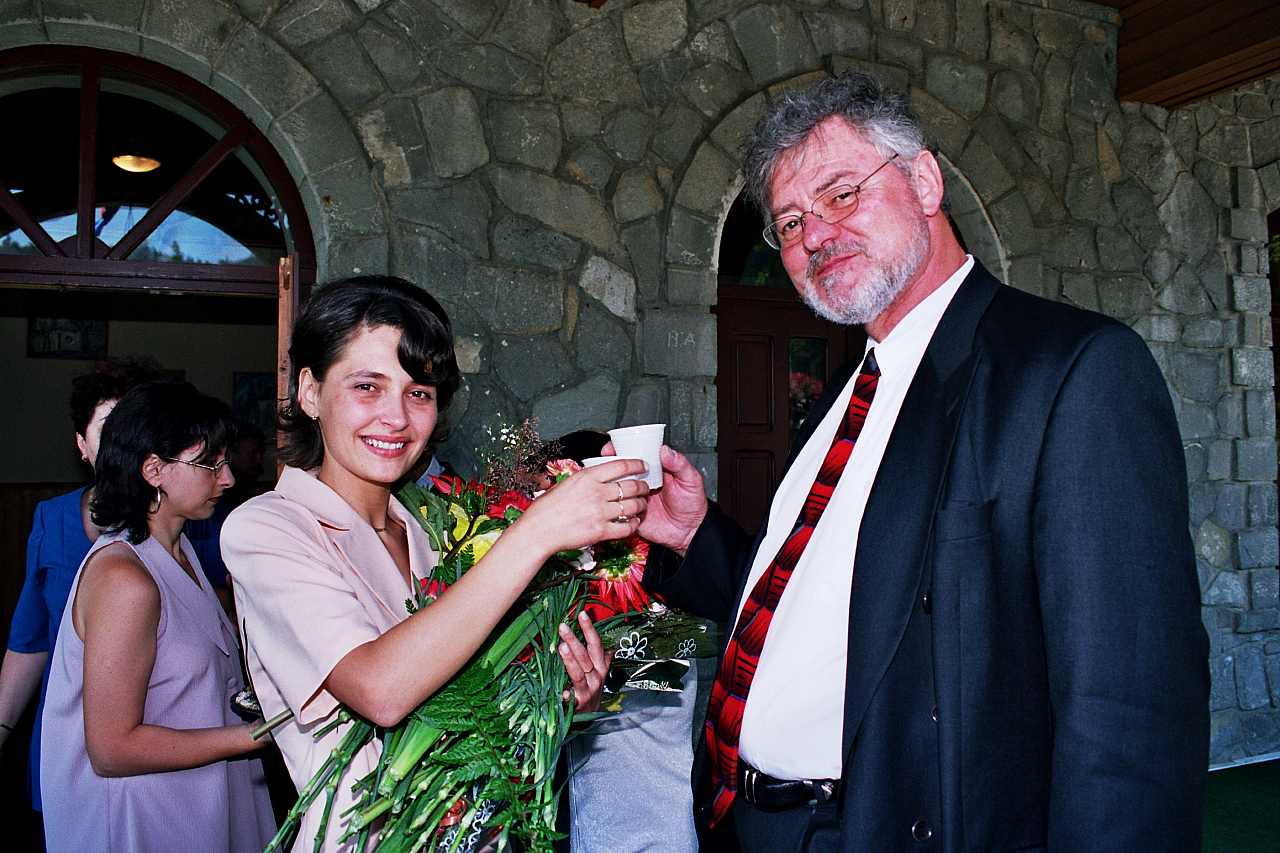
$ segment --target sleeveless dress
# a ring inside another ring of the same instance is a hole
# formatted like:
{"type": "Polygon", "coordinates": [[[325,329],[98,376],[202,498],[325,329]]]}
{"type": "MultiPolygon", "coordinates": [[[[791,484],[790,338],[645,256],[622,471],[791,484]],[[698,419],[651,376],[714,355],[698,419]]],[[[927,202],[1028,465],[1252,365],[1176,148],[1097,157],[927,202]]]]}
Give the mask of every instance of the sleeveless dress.
{"type": "MultiPolygon", "coordinates": [[[[241,758],[184,770],[114,778],[98,777],[91,767],[85,745],[83,709],[84,645],[72,626],[72,606],[66,606],[55,647],[44,712],[41,778],[47,851],[54,853],[182,851],[186,853],[260,853],[274,834],[274,821],[261,763],[257,758],[241,758]]],[[[184,536],[180,545],[199,577],[199,587],[153,537],[131,546],[158,585],[161,603],[156,657],[147,690],[144,723],[181,729],[209,728],[241,723],[229,708],[229,698],[243,686],[235,632],[201,571],[189,542],[184,536]]],[[[123,533],[100,536],[88,556],[110,543],[127,540],[123,533]]],[[[84,563],[72,586],[68,602],[74,602],[84,563]]]]}

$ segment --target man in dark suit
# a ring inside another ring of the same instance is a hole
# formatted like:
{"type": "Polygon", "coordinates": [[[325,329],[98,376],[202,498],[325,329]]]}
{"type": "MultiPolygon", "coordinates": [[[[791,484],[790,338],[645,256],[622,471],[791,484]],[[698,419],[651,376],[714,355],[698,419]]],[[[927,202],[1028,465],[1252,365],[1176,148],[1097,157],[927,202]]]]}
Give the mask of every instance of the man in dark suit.
{"type": "Polygon", "coordinates": [[[700,476],[682,455],[663,448],[664,488],[651,495],[640,534],[664,546],[651,553],[645,582],[673,604],[734,626],[709,710],[701,801],[723,826],[730,816],[747,851],[1025,851],[1141,853],[1199,850],[1208,739],[1208,650],[1190,538],[1182,448],[1166,384],[1143,341],[1122,323],[1004,287],[960,247],[945,216],[941,173],[905,97],[885,92],[871,75],[851,73],[790,95],[767,112],[748,141],[745,167],[750,192],[766,216],[766,233],[804,299],[825,317],[866,327],[872,356],[838,370],[798,437],[768,517],[754,541],[705,498],[700,476]]]}

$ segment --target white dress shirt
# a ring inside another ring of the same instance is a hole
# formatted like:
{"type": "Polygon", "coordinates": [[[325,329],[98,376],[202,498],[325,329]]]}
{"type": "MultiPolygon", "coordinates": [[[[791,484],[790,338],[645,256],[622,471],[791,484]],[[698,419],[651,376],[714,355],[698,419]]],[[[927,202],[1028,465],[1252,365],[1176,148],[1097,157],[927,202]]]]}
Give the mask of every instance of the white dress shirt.
{"type": "MultiPolygon", "coordinates": [[[[741,758],[766,773],[784,779],[836,779],[841,777],[842,744],[849,609],[853,562],[866,503],[901,406],[935,328],[974,262],[970,256],[958,271],[906,315],[881,342],[869,341],[882,374],[865,422],[828,505],[799,560],[771,622],[745,708],[740,739],[741,758]]],[[[753,588],[791,531],[845,411],[855,383],[850,379],[779,485],[771,505],[767,532],[752,566],[746,590],[753,588]]]]}

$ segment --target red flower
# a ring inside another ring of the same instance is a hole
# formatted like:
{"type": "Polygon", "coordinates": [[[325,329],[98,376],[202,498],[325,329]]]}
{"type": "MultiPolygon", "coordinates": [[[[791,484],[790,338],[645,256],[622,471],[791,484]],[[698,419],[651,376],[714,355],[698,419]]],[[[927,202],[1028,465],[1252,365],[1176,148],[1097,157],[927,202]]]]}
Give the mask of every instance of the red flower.
{"type": "Polygon", "coordinates": [[[468,485],[459,477],[442,476],[432,475],[430,478],[436,489],[441,493],[447,495],[453,495],[462,493],[469,487],[474,490],[481,488],[473,478],[468,485]]]}
{"type": "Polygon", "coordinates": [[[656,597],[643,589],[641,585],[649,544],[635,535],[625,540],[617,540],[599,543],[594,547],[596,564],[589,586],[591,599],[585,606],[594,621],[604,616],[645,610],[656,597]]]}
{"type": "Polygon", "coordinates": [[[532,501],[520,493],[513,490],[508,490],[498,497],[496,501],[489,506],[487,513],[488,517],[496,519],[503,518],[508,508],[513,508],[521,512],[527,509],[532,501]]]}
{"type": "Polygon", "coordinates": [[[423,578],[420,583],[425,599],[425,603],[429,603],[436,600],[448,586],[437,578],[423,578]]]}

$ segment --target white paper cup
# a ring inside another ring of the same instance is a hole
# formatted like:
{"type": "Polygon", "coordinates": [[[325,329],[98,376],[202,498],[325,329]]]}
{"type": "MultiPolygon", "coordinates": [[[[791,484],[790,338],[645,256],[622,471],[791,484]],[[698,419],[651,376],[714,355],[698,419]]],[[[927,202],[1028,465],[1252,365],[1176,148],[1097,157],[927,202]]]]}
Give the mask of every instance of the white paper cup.
{"type": "Polygon", "coordinates": [[[643,460],[648,466],[648,473],[639,479],[643,479],[652,490],[662,486],[662,470],[660,460],[660,449],[663,443],[665,424],[658,423],[618,428],[608,431],[619,458],[635,458],[643,460]]]}
{"type": "MultiPolygon", "coordinates": [[[[590,457],[581,461],[584,468],[592,467],[609,462],[617,461],[621,459],[634,457],[616,456],[610,456],[606,457],[590,457]]],[[[616,482],[631,479],[640,480],[644,479],[644,474],[623,475],[608,482],[616,482]]]]}

